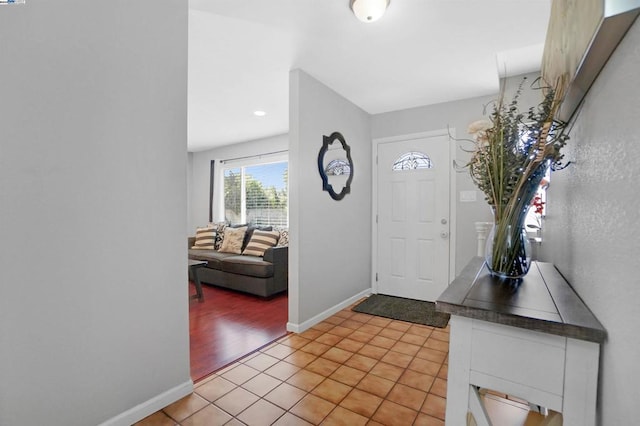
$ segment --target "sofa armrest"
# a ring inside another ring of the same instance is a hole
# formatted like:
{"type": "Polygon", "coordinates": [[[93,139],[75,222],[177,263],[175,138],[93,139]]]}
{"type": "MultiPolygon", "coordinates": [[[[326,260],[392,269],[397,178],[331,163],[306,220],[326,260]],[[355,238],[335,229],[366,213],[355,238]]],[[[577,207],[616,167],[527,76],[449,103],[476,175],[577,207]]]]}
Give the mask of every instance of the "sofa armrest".
{"type": "Polygon", "coordinates": [[[272,263],[274,270],[274,287],[276,291],[280,291],[288,289],[288,247],[273,247],[266,250],[263,257],[264,261],[272,263]]]}
{"type": "Polygon", "coordinates": [[[272,263],[281,263],[283,262],[288,263],[288,247],[284,246],[285,247],[271,247],[267,249],[264,253],[263,258],[264,261],[272,263]]]}
{"type": "Polygon", "coordinates": [[[188,237],[188,249],[191,249],[195,243],[196,237],[194,236],[192,237],[188,237]]]}

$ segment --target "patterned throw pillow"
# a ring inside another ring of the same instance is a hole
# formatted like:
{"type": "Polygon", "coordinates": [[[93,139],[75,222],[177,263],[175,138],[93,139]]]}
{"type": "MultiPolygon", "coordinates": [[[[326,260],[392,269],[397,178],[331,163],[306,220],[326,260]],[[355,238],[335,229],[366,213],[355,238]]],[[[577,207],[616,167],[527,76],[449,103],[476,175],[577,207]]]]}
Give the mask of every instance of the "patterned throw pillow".
{"type": "Polygon", "coordinates": [[[205,227],[197,228],[195,242],[191,249],[209,250],[213,250],[215,245],[214,243],[216,235],[216,230],[209,226],[205,227]]]}
{"type": "Polygon", "coordinates": [[[289,233],[288,228],[282,228],[278,230],[280,234],[277,246],[278,247],[283,247],[288,246],[289,242],[289,233]]]}
{"type": "Polygon", "coordinates": [[[238,228],[234,228],[226,227],[224,234],[224,238],[221,246],[219,250],[221,252],[240,254],[242,253],[242,248],[245,232],[246,234],[246,227],[238,228]]]}
{"type": "Polygon", "coordinates": [[[216,231],[214,246],[215,250],[219,250],[222,245],[222,244],[224,237],[224,233],[226,226],[227,228],[227,223],[225,222],[219,222],[215,223],[211,223],[210,226],[212,226],[216,231]]]}
{"type": "Polygon", "coordinates": [[[277,231],[264,231],[255,229],[253,233],[249,242],[246,247],[242,253],[244,255],[248,255],[261,257],[264,256],[264,253],[268,248],[273,247],[277,244],[280,233],[277,231]]]}

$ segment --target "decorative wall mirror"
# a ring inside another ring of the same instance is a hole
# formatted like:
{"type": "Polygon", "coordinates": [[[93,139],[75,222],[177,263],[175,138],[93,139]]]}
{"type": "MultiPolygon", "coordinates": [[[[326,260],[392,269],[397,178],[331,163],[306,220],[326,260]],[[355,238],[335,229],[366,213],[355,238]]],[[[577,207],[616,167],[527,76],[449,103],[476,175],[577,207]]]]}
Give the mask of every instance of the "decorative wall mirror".
{"type": "Polygon", "coordinates": [[[335,200],[341,200],[346,194],[350,192],[350,187],[353,177],[353,163],[350,152],[350,148],[347,144],[343,136],[338,132],[334,132],[329,136],[323,135],[323,144],[318,156],[318,169],[323,182],[323,190],[328,191],[331,197],[335,200]],[[334,187],[341,188],[340,192],[335,192],[334,187]],[[331,146],[336,140],[341,143],[331,146]]]}

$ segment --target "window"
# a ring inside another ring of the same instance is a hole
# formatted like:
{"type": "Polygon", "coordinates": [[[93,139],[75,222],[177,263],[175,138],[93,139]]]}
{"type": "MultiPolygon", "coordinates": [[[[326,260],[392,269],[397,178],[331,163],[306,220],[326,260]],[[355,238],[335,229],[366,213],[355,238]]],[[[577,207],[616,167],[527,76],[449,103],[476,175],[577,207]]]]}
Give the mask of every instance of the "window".
{"type": "Polygon", "coordinates": [[[420,169],[429,169],[433,167],[432,161],[425,153],[412,151],[401,155],[394,163],[392,167],[393,171],[413,170],[420,169]]]}
{"type": "Polygon", "coordinates": [[[225,220],[231,223],[249,223],[259,226],[272,225],[270,226],[288,227],[288,161],[280,162],[256,164],[252,165],[224,168],[224,200],[225,220]]]}

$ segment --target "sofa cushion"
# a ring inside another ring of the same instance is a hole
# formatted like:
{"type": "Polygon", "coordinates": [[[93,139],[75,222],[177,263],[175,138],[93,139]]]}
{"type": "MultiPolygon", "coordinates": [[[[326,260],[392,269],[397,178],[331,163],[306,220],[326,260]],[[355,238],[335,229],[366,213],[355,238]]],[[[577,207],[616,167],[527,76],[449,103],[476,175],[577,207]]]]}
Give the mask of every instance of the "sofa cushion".
{"type": "Polygon", "coordinates": [[[276,245],[280,234],[278,231],[264,231],[256,229],[252,232],[251,238],[245,249],[243,250],[242,254],[245,255],[257,256],[262,257],[264,254],[265,250],[276,245]]]}
{"type": "Polygon", "coordinates": [[[273,276],[274,269],[272,264],[269,262],[265,262],[261,257],[249,256],[232,256],[224,258],[221,262],[222,271],[261,278],[268,278],[273,276]]]}
{"type": "Polygon", "coordinates": [[[225,233],[222,245],[219,250],[221,252],[237,254],[241,254],[243,245],[244,238],[246,231],[247,227],[237,228],[232,228],[228,227],[225,229],[225,233]]]}
{"type": "Polygon", "coordinates": [[[213,227],[209,226],[197,228],[196,233],[194,245],[190,248],[197,250],[213,250],[215,241],[216,231],[213,227]]]}
{"type": "Polygon", "coordinates": [[[228,257],[235,256],[235,254],[229,253],[225,253],[213,250],[198,250],[191,249],[189,252],[189,257],[190,259],[206,261],[208,262],[207,267],[218,270],[222,270],[221,261],[228,257]]]}
{"type": "Polygon", "coordinates": [[[278,240],[277,247],[284,247],[288,246],[289,242],[289,233],[288,228],[279,228],[278,230],[280,235],[278,240]]]}

